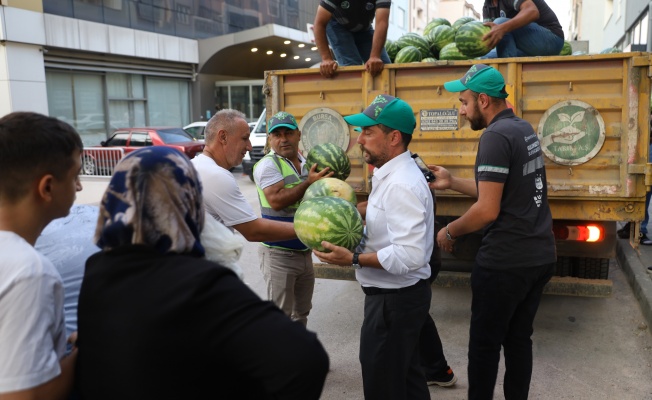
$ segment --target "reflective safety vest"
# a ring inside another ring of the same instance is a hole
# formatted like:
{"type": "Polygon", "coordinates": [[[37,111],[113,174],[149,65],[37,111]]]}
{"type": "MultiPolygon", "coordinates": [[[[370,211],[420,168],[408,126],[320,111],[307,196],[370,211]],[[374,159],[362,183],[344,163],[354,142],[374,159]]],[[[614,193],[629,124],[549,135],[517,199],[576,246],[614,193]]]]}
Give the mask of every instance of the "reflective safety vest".
{"type": "MultiPolygon", "coordinates": [[[[261,214],[262,218],[287,222],[293,222],[295,213],[300,204],[300,200],[293,204],[277,211],[273,209],[266,198],[262,189],[257,185],[257,191],[261,209],[261,214]]],[[[273,153],[269,153],[254,165],[254,171],[264,159],[272,159],[274,163],[283,176],[284,188],[291,188],[300,184],[302,180],[290,161],[273,153]]],[[[298,239],[273,242],[263,242],[262,244],[269,247],[293,250],[308,250],[309,248],[298,239]]]]}

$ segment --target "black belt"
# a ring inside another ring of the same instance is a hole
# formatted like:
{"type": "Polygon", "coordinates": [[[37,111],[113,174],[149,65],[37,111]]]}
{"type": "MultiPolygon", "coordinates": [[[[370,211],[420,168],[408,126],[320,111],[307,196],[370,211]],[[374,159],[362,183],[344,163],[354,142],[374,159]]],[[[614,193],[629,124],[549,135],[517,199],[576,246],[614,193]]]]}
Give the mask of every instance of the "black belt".
{"type": "Polygon", "coordinates": [[[391,289],[374,287],[366,287],[362,286],[363,292],[367,295],[393,294],[409,292],[417,288],[421,285],[426,283],[427,281],[426,279],[422,279],[413,285],[407,287],[399,288],[395,288],[391,289]]]}

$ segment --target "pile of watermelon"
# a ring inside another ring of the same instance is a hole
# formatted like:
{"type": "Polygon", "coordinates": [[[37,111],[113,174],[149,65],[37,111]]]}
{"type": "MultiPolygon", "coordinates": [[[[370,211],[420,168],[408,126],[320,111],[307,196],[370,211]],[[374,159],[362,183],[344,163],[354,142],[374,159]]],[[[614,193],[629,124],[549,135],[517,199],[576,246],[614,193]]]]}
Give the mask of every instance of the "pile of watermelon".
{"type": "Polygon", "coordinates": [[[321,251],[325,251],[320,242],[327,241],[353,251],[362,239],[363,229],[362,219],[356,207],[357,200],[354,189],[344,181],[350,174],[350,161],[344,150],[333,144],[328,143],[315,146],[310,150],[306,158],[306,165],[318,164],[317,171],[329,166],[336,173],[333,177],[323,178],[311,184],[306,191],[302,201],[294,216],[294,227],[298,238],[308,247],[321,251]]]}
{"type": "Polygon", "coordinates": [[[452,24],[444,18],[435,18],[426,25],[422,36],[416,33],[407,33],[395,41],[387,40],[384,47],[393,63],[429,62],[433,62],[437,60],[466,60],[481,56],[492,50],[480,39],[491,29],[470,17],[462,17],[452,24]]]}

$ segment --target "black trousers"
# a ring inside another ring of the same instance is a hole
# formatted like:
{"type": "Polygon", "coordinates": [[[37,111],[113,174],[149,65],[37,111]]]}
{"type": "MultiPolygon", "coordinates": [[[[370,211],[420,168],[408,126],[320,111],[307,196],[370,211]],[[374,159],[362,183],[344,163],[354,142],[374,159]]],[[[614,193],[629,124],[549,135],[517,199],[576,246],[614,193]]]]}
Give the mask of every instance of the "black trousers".
{"type": "MultiPolygon", "coordinates": [[[[427,380],[440,376],[447,371],[448,364],[443,351],[443,346],[434,320],[429,313],[420,332],[419,346],[420,362],[427,380]]],[[[440,266],[439,255],[434,263],[432,259],[430,263],[432,272],[428,281],[430,288],[439,273],[440,266]]],[[[440,250],[434,249],[438,252],[440,250]]]]}
{"type": "Polygon", "coordinates": [[[365,292],[364,319],[361,330],[359,359],[361,363],[365,400],[413,400],[430,399],[429,391],[419,360],[419,336],[428,313],[431,299],[431,288],[425,279],[411,287],[397,292],[386,292],[382,289],[371,290],[363,288],[365,292]]]}
{"type": "Polygon", "coordinates": [[[524,400],[528,398],[532,369],[532,344],[533,322],[537,312],[544,286],[551,279],[554,269],[554,263],[538,266],[497,270],[475,265],[471,276],[472,296],[472,314],[470,328],[470,337],[468,358],[469,400],[490,400],[493,396],[500,358],[501,345],[504,350],[505,365],[504,394],[506,400],[524,400]]]}

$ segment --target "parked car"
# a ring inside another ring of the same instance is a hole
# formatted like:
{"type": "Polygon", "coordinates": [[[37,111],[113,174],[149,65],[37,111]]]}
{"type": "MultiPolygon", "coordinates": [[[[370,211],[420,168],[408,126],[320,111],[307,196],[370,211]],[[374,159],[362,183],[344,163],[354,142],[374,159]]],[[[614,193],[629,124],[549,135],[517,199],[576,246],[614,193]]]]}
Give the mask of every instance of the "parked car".
{"type": "Polygon", "coordinates": [[[264,149],[267,140],[266,119],[266,109],[263,110],[250,135],[250,139],[252,146],[252,151],[247,152],[242,162],[243,172],[249,176],[252,182],[253,180],[253,166],[265,156],[264,149]]]}
{"type": "MultiPolygon", "coordinates": [[[[205,137],[204,131],[206,125],[208,121],[197,121],[183,127],[184,131],[185,131],[197,139],[204,139],[205,137]]],[[[252,132],[257,123],[257,122],[248,122],[250,132],[252,132]]]]}
{"type": "Polygon", "coordinates": [[[205,138],[204,131],[206,125],[208,121],[197,121],[183,127],[183,130],[190,134],[192,136],[197,139],[203,139],[205,138]]]}
{"type": "Polygon", "coordinates": [[[85,147],[83,153],[82,171],[84,175],[95,175],[99,173],[105,175],[110,175],[121,157],[137,149],[148,146],[165,146],[178,149],[191,159],[203,151],[205,141],[196,139],[179,127],[142,127],[140,128],[127,128],[116,130],[109,139],[101,142],[101,146],[85,147]]]}

